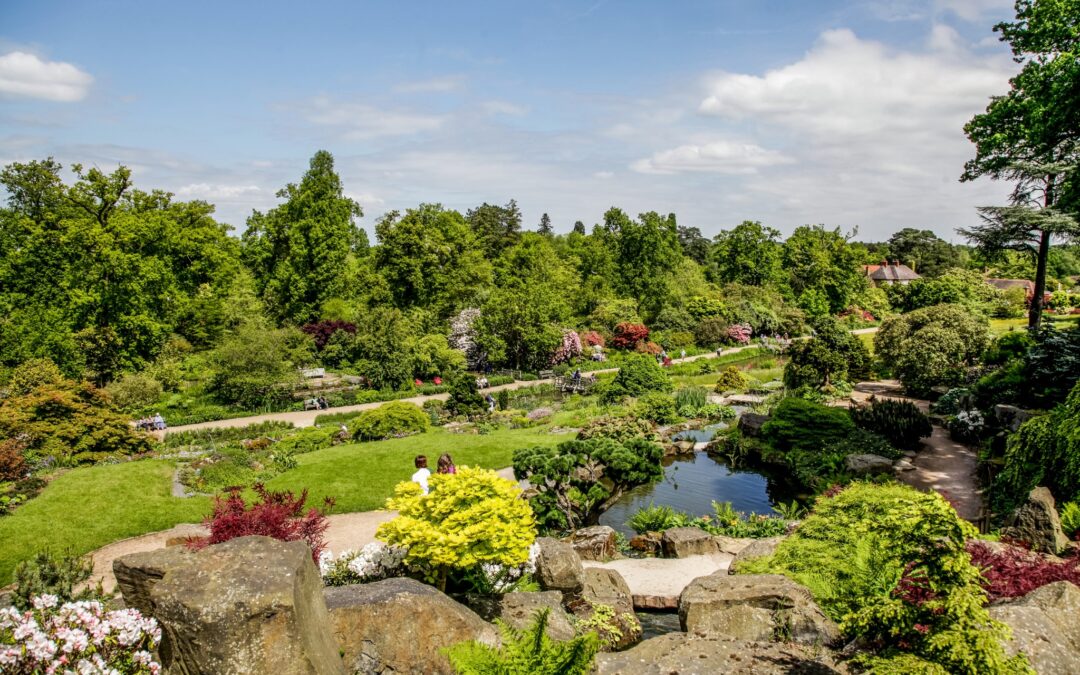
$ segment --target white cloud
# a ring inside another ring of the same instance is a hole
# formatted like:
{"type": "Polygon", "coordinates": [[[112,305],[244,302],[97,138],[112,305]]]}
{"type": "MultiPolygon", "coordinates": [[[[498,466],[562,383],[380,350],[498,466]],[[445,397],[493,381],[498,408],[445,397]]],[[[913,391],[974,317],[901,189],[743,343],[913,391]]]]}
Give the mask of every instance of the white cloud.
{"type": "Polygon", "coordinates": [[[15,97],[41,99],[62,102],[78,101],[84,98],[94,80],[92,76],[70,63],[55,61],[46,61],[33,54],[20,51],[12,51],[0,57],[0,94],[15,97]]]}
{"type": "Polygon", "coordinates": [[[304,106],[305,117],[308,121],[317,125],[336,129],[344,140],[365,140],[384,137],[405,136],[439,129],[445,123],[442,116],[379,108],[365,103],[351,103],[335,101],[325,96],[318,96],[304,106]]]}
{"type": "Polygon", "coordinates": [[[605,180],[614,177],[614,173],[610,171],[597,171],[592,175],[596,178],[605,180]]]}
{"type": "Polygon", "coordinates": [[[262,195],[263,190],[255,185],[232,185],[201,183],[192,183],[178,188],[175,194],[179,197],[187,199],[197,199],[214,200],[219,199],[230,200],[240,197],[262,195]]]}
{"type": "Polygon", "coordinates": [[[527,107],[505,101],[497,100],[490,100],[481,103],[481,108],[485,114],[494,115],[522,116],[530,112],[527,107]]]}
{"type": "Polygon", "coordinates": [[[449,92],[458,90],[462,88],[467,79],[462,75],[448,75],[422,80],[402,83],[394,87],[394,91],[400,93],[414,93],[449,92]]]}
{"type": "Polygon", "coordinates": [[[938,12],[950,11],[966,21],[976,21],[989,14],[1012,16],[1013,0],[934,0],[933,5],[938,12]]]}
{"type": "Polygon", "coordinates": [[[346,196],[352,199],[365,208],[368,208],[374,206],[380,206],[385,204],[385,200],[371,193],[346,193],[346,196]]]}
{"type": "Polygon", "coordinates": [[[766,149],[753,143],[723,140],[700,144],[689,144],[655,153],[652,157],[635,161],[630,165],[633,170],[641,173],[660,174],[671,174],[687,172],[711,172],[729,174],[752,174],[762,168],[790,163],[791,159],[776,151],[766,149]]]}

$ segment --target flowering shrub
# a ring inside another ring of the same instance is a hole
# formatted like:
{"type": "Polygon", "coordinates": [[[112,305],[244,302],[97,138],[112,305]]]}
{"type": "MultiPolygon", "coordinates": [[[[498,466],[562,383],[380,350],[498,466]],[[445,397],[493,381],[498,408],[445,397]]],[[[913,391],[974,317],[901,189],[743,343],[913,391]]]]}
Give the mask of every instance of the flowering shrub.
{"type": "Polygon", "coordinates": [[[407,552],[404,547],[392,546],[376,541],[366,545],[359,551],[345,550],[336,559],[328,549],[321,553],[318,563],[321,575],[326,586],[337,586],[374,581],[405,574],[404,559],[407,552]]]}
{"type": "Polygon", "coordinates": [[[485,357],[476,340],[477,334],[475,323],[482,313],[478,308],[467,308],[460,311],[450,322],[450,333],[448,337],[448,344],[450,348],[458,350],[465,354],[467,364],[469,368],[476,368],[485,357]]]}
{"type": "Polygon", "coordinates": [[[581,334],[580,338],[583,343],[591,347],[594,346],[600,346],[602,347],[606,345],[604,338],[601,334],[595,331],[587,331],[581,334]]]}
{"type": "Polygon", "coordinates": [[[1080,562],[1075,558],[1055,562],[1019,546],[1012,545],[1002,548],[995,548],[982,541],[973,540],[968,542],[966,548],[971,557],[972,564],[980,569],[984,580],[983,584],[991,601],[1023,596],[1040,587],[1058,581],[1069,581],[1080,586],[1080,562]]]}
{"type": "Polygon", "coordinates": [[[751,326],[747,323],[741,323],[729,326],[726,334],[728,339],[736,344],[743,345],[749,344],[752,334],[751,326]]]}
{"type": "Polygon", "coordinates": [[[574,330],[564,330],[562,334],[562,339],[551,360],[552,366],[582,355],[582,344],[579,336],[574,330]]]}
{"type": "Polygon", "coordinates": [[[977,410],[962,410],[953,417],[949,419],[948,426],[951,437],[955,440],[968,442],[977,440],[981,435],[985,427],[985,421],[983,415],[977,410]]]}
{"type": "Polygon", "coordinates": [[[188,539],[188,546],[194,549],[201,549],[208,545],[220,543],[239,537],[254,535],[266,536],[283,541],[303,540],[311,547],[313,560],[318,563],[325,545],[324,534],[329,524],[325,516],[313,507],[305,513],[304,508],[307,498],[307,489],[298,498],[290,492],[270,492],[261,484],[255,484],[254,489],[259,496],[259,501],[248,506],[238,488],[230,490],[226,496],[215,497],[212,514],[205,520],[211,534],[207,537],[188,539]]]}
{"type": "Polygon", "coordinates": [[[159,674],[162,668],[154,660],[152,653],[161,637],[160,629],[153,618],[143,617],[137,610],[129,609],[106,612],[100,602],[84,601],[61,604],[53,594],[34,597],[32,610],[21,613],[13,608],[0,608],[0,671],[9,675],[48,673],[114,673],[128,675],[159,674]]]}
{"type": "Polygon", "coordinates": [[[530,411],[526,414],[526,418],[531,421],[539,421],[551,416],[553,413],[552,409],[547,407],[539,407],[530,411]]]}
{"type": "Polygon", "coordinates": [[[634,349],[637,352],[654,356],[661,354],[664,351],[662,347],[656,343],[651,341],[644,342],[639,342],[634,349]]]}
{"type": "Polygon", "coordinates": [[[635,348],[640,343],[646,341],[649,335],[649,329],[643,324],[627,322],[623,322],[616,325],[611,341],[612,346],[616,348],[629,350],[635,348]]]}
{"type": "Polygon", "coordinates": [[[306,324],[300,329],[305,333],[313,337],[317,350],[322,351],[335,332],[343,331],[354,336],[357,330],[356,324],[339,320],[324,320],[318,322],[306,324]]]}

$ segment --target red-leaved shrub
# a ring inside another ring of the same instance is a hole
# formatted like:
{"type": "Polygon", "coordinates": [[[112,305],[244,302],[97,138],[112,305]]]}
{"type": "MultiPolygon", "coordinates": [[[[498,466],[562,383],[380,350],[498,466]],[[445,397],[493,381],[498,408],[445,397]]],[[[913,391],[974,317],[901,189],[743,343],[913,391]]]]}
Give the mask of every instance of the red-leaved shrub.
{"type": "Polygon", "coordinates": [[[284,541],[304,540],[311,548],[313,560],[316,564],[325,546],[324,534],[329,524],[325,516],[313,506],[305,514],[304,509],[308,494],[306,488],[298,497],[287,491],[281,492],[269,492],[262,484],[257,484],[253,487],[260,499],[249,506],[245,501],[239,488],[232,488],[225,494],[215,498],[212,514],[205,521],[210,530],[210,536],[188,539],[188,546],[197,550],[209,545],[221,543],[235,538],[253,535],[265,536],[284,541]]]}
{"type": "Polygon", "coordinates": [[[966,547],[973,564],[981,570],[984,578],[984,586],[991,601],[1022,596],[1042,586],[1059,581],[1069,581],[1080,586],[1080,561],[1073,557],[1060,562],[1054,562],[1039,554],[1015,545],[999,548],[980,541],[969,541],[966,547]]]}
{"type": "Polygon", "coordinates": [[[603,335],[596,331],[586,331],[580,335],[582,342],[590,347],[598,345],[602,347],[605,346],[605,341],[603,335]]]}
{"type": "Polygon", "coordinates": [[[0,441],[0,481],[6,482],[20,480],[26,476],[27,468],[24,456],[25,445],[17,439],[5,439],[0,441]]]}
{"type": "Polygon", "coordinates": [[[647,340],[649,334],[649,330],[645,325],[636,323],[627,322],[623,322],[616,325],[615,331],[611,339],[612,346],[616,348],[629,350],[634,348],[639,344],[647,340]]]}
{"type": "Polygon", "coordinates": [[[321,351],[326,345],[334,333],[340,330],[351,334],[355,334],[357,330],[356,324],[339,320],[324,320],[304,325],[301,330],[313,337],[317,350],[321,351]]]}

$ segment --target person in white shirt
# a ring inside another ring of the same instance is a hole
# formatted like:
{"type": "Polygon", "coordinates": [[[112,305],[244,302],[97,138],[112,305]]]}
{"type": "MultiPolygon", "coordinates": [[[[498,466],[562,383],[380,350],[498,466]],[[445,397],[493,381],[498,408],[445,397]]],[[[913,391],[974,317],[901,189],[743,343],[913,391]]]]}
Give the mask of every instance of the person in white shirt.
{"type": "Polygon", "coordinates": [[[427,459],[425,455],[417,455],[414,461],[414,464],[417,470],[411,477],[412,482],[416,482],[421,486],[423,494],[428,494],[428,477],[432,474],[427,467],[427,459]]]}

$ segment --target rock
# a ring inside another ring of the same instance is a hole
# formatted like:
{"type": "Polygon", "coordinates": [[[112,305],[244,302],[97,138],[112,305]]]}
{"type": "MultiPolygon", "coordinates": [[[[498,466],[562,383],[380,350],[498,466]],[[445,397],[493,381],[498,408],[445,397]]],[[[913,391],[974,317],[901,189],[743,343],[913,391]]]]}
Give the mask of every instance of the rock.
{"type": "Polygon", "coordinates": [[[745,412],[739,417],[738,426],[738,430],[743,434],[747,436],[754,437],[760,436],[764,425],[771,418],[767,415],[750,412],[745,412]]]}
{"type": "Polygon", "coordinates": [[[664,557],[683,558],[693,555],[703,555],[717,552],[719,548],[713,536],[698,527],[677,527],[664,531],[661,541],[664,557]]]}
{"type": "Polygon", "coordinates": [[[642,631],[640,623],[634,611],[633,599],[630,590],[622,576],[615,570],[599,567],[591,567],[584,570],[584,583],[581,592],[573,596],[567,603],[567,608],[580,620],[587,620],[593,617],[598,605],[604,605],[614,609],[614,615],[611,619],[619,634],[611,633],[612,644],[605,646],[611,649],[622,649],[639,641],[642,631]]]}
{"type": "Polygon", "coordinates": [[[893,461],[885,457],[875,454],[868,453],[864,454],[853,454],[845,457],[845,464],[849,471],[858,476],[886,473],[891,472],[893,467],[893,461]]]}
{"type": "Polygon", "coordinates": [[[780,543],[786,538],[785,536],[774,537],[752,540],[749,544],[736,553],[729,567],[729,573],[734,574],[739,563],[752,559],[772,555],[780,543]]]}
{"type": "Polygon", "coordinates": [[[648,532],[644,534],[636,536],[630,539],[629,546],[635,550],[640,551],[649,555],[659,555],[661,551],[661,545],[662,537],[661,533],[655,532],[648,532]]]}
{"type": "Polygon", "coordinates": [[[172,673],[299,674],[346,673],[331,633],[330,622],[322,593],[322,581],[304,541],[284,542],[265,537],[249,536],[210,546],[194,554],[176,547],[122,557],[114,562],[114,570],[126,604],[156,618],[163,629],[159,652],[164,670],[172,673]]]}
{"type": "Polygon", "coordinates": [[[672,444],[677,450],[679,454],[687,454],[693,452],[695,443],[689,440],[679,440],[681,441],[676,441],[672,444]]]}
{"type": "Polygon", "coordinates": [[[1068,675],[1080,673],[1080,624],[1076,619],[1080,614],[1080,589],[1068,581],[1059,581],[1041,587],[1021,598],[994,605],[989,608],[991,617],[1005,623],[1011,628],[1013,637],[1005,646],[1010,655],[1022,651],[1027,654],[1031,664],[1040,675],[1068,675]]]}
{"type": "Polygon", "coordinates": [[[575,593],[580,591],[583,585],[583,568],[581,564],[581,560],[573,547],[565,543],[549,537],[541,537],[536,539],[539,549],[536,562],[536,578],[542,589],[547,590],[556,590],[565,593],[575,593]]]}
{"type": "Polygon", "coordinates": [[[911,460],[917,457],[917,452],[909,450],[902,452],[904,458],[911,460]]]}
{"type": "Polygon", "coordinates": [[[712,538],[720,552],[735,556],[757,540],[746,538],[736,538],[718,535],[712,538]]]}
{"type": "Polygon", "coordinates": [[[916,468],[910,460],[906,458],[902,458],[894,462],[892,467],[894,471],[899,472],[910,471],[916,468]]]}
{"type": "Polygon", "coordinates": [[[616,544],[616,533],[614,529],[608,526],[593,526],[578,530],[570,536],[570,543],[582,560],[605,561],[619,556],[616,544]]]}
{"type": "Polygon", "coordinates": [[[440,650],[462,641],[475,640],[494,646],[498,641],[496,630],[473,611],[432,587],[412,579],[393,578],[371,583],[325,588],[325,598],[335,638],[350,672],[364,674],[441,673],[450,674],[454,672],[447,658],[440,650]]]}
{"type": "Polygon", "coordinates": [[[540,592],[514,592],[492,596],[471,595],[467,597],[467,605],[486,621],[501,620],[513,628],[526,629],[534,620],[537,612],[545,608],[551,609],[546,633],[551,639],[563,641],[573,639],[575,632],[569,617],[562,606],[563,596],[559,591],[542,591],[540,592]]]}
{"type": "Polygon", "coordinates": [[[736,575],[714,574],[696,579],[687,586],[680,597],[679,609],[680,623],[684,631],[697,635],[726,637],[730,639],[764,642],[775,640],[812,645],[827,645],[835,642],[841,637],[836,624],[822,613],[806,588],[781,575],[736,575]]]}
{"type": "Polygon", "coordinates": [[[1002,530],[1002,535],[1030,543],[1033,549],[1054,554],[1060,553],[1068,547],[1069,540],[1062,531],[1053,496],[1046,487],[1036,487],[1030,492],[1027,502],[1014,513],[1008,526],[1002,530]]]}
{"type": "Polygon", "coordinates": [[[1012,432],[1016,432],[1022,424],[1033,417],[1033,413],[1016,406],[1002,404],[998,404],[993,407],[993,414],[999,426],[1007,429],[1012,432]]]}
{"type": "Polygon", "coordinates": [[[808,649],[791,644],[745,642],[714,637],[691,636],[684,633],[670,633],[644,641],[629,650],[617,653],[599,654],[596,660],[596,674],[601,675],[832,675],[848,672],[841,666],[837,668],[828,652],[808,649]]]}

